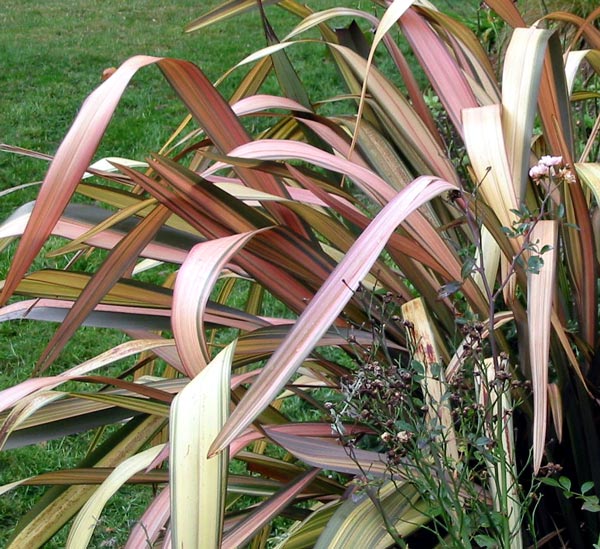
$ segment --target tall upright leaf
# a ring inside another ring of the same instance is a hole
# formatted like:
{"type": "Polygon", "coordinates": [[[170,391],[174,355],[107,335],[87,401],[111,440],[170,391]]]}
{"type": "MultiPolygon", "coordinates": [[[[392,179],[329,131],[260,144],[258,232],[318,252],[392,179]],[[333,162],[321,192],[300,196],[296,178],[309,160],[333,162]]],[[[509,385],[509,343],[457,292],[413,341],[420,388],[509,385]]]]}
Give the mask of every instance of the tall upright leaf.
{"type": "Polygon", "coordinates": [[[173,402],[170,425],[170,459],[172,524],[173,547],[180,548],[194,547],[219,548],[221,541],[227,477],[228,453],[223,452],[213,457],[207,457],[210,444],[222,427],[229,412],[230,376],[231,364],[235,347],[234,343],[227,347],[183,389],[173,402]]]}
{"type": "Polygon", "coordinates": [[[545,247],[550,248],[540,256],[543,263],[538,272],[528,271],[528,292],[527,301],[529,325],[530,329],[529,348],[531,363],[534,400],[533,449],[533,465],[536,472],[540,469],[544,451],[547,426],[549,356],[551,325],[551,317],[556,273],[558,226],[557,221],[539,221],[532,230],[530,238],[540,251],[545,247]]]}

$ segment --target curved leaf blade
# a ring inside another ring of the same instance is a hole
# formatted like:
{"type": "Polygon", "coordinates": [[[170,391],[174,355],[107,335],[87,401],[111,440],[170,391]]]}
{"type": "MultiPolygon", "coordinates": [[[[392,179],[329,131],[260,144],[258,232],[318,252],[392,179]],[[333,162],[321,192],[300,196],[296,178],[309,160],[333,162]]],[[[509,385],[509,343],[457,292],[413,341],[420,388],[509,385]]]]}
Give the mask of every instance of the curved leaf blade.
{"type": "Polygon", "coordinates": [[[204,320],[206,304],[223,267],[231,257],[255,235],[257,231],[253,231],[198,244],[192,249],[178,274],[174,292],[172,320],[174,336],[183,365],[189,377],[193,377],[202,371],[210,361],[210,353],[205,339],[204,320]]]}
{"type": "Polygon", "coordinates": [[[246,428],[270,403],[309,354],[352,297],[360,282],[367,274],[395,229],[410,213],[441,192],[455,188],[453,184],[431,177],[420,177],[389,202],[361,235],[311,301],[279,348],[275,352],[245,397],[237,406],[224,428],[211,447],[211,455],[221,450],[246,428]]]}
{"type": "Polygon", "coordinates": [[[148,449],[121,462],[101,485],[86,502],[75,519],[69,534],[66,545],[66,549],[75,549],[87,546],[91,538],[101,512],[109,498],[132,476],[147,468],[163,449],[164,445],[160,445],[148,449]]]}

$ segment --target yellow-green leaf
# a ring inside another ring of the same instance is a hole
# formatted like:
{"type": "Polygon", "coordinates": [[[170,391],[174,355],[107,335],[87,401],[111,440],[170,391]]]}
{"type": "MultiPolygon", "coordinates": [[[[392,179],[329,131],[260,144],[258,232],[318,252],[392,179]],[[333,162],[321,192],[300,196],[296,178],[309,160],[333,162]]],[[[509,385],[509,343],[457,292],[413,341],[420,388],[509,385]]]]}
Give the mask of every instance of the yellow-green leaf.
{"type": "Polygon", "coordinates": [[[104,506],[110,497],[130,478],[135,474],[147,468],[160,453],[165,445],[160,445],[148,449],[121,462],[86,502],[75,519],[69,534],[66,545],[66,549],[75,549],[87,547],[104,506]]]}
{"type": "Polygon", "coordinates": [[[554,283],[556,273],[558,221],[539,221],[531,231],[530,239],[540,251],[545,245],[551,248],[540,256],[543,263],[538,273],[528,272],[528,287],[527,306],[529,330],[529,345],[534,403],[533,446],[533,466],[536,473],[540,469],[544,451],[547,425],[548,381],[549,356],[552,306],[555,287],[554,283]]]}
{"type": "Polygon", "coordinates": [[[213,457],[208,458],[208,450],[214,438],[222,428],[229,413],[230,385],[230,372],[235,346],[235,341],[220,352],[181,392],[173,401],[170,424],[170,462],[173,547],[177,549],[201,547],[207,549],[220,548],[226,491],[228,452],[224,451],[213,457]]]}

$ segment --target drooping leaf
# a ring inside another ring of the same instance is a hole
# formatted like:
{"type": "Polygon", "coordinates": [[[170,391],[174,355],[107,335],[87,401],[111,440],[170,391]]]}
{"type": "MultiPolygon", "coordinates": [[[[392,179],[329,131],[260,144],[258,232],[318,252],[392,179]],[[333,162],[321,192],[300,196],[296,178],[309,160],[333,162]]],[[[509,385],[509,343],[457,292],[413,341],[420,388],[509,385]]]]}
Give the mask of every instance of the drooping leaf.
{"type": "Polygon", "coordinates": [[[38,366],[43,370],[56,358],[83,320],[93,310],[95,306],[128,269],[132,268],[138,256],[150,241],[159,228],[170,215],[169,210],[160,204],[125,237],[116,246],[82,291],[79,299],[69,311],[61,325],[38,360],[38,366]]]}
{"type": "Polygon", "coordinates": [[[225,447],[236,435],[241,433],[278,393],[308,355],[323,334],[335,320],[346,304],[381,252],[390,235],[401,221],[414,210],[429,199],[443,191],[453,188],[451,184],[431,178],[420,178],[392,199],[357,240],[345,257],[309,304],[286,339],[268,362],[259,378],[252,386],[246,397],[236,408],[225,427],[211,447],[211,454],[225,447]]]}
{"type": "Polygon", "coordinates": [[[167,340],[153,339],[151,340],[136,340],[123,343],[79,365],[55,376],[39,378],[31,378],[15,386],[0,391],[0,411],[8,409],[31,393],[43,389],[48,390],[70,380],[87,374],[97,369],[122,359],[141,352],[160,347],[173,346],[173,340],[167,340]]]}
{"type": "Polygon", "coordinates": [[[286,433],[280,430],[267,428],[265,430],[268,436],[293,455],[308,465],[354,475],[361,475],[366,471],[375,476],[383,477],[389,475],[389,468],[386,462],[386,455],[377,452],[355,449],[351,456],[343,445],[334,440],[286,433]]]}
{"type": "Polygon", "coordinates": [[[165,525],[168,521],[170,516],[170,488],[167,486],[161,490],[148,507],[142,517],[136,523],[132,529],[126,545],[124,549],[136,549],[148,542],[154,543],[158,538],[165,525]]]}
{"type": "Polygon", "coordinates": [[[249,232],[200,244],[192,250],[178,275],[174,296],[173,313],[173,329],[176,343],[185,368],[188,375],[192,377],[200,373],[210,360],[210,355],[204,334],[204,310],[209,297],[224,265],[255,233],[249,232]]]}
{"type": "MultiPolygon", "coordinates": [[[[185,29],[186,32],[192,32],[214,23],[226,20],[226,19],[257,8],[256,3],[252,0],[229,0],[213,9],[199,18],[188,24],[185,29]]],[[[267,0],[262,3],[268,5],[275,2],[277,0],[267,0]]]]}
{"type": "MultiPolygon", "coordinates": [[[[23,399],[9,414],[4,413],[0,417],[3,422],[3,437],[10,435],[5,446],[5,450],[47,441],[82,432],[101,426],[116,424],[142,414],[131,406],[127,407],[115,406],[110,397],[122,398],[136,394],[122,389],[106,389],[102,394],[107,397],[105,401],[71,397],[56,391],[41,391],[23,399]]],[[[139,383],[148,384],[149,388],[171,395],[181,390],[187,380],[171,379],[153,380],[141,379],[139,383]]]]}
{"type": "Polygon", "coordinates": [[[73,549],[87,546],[91,538],[101,512],[109,498],[133,475],[147,468],[162,449],[162,446],[156,446],[143,451],[121,462],[86,502],[76,517],[69,533],[66,545],[66,549],[73,549]]]}

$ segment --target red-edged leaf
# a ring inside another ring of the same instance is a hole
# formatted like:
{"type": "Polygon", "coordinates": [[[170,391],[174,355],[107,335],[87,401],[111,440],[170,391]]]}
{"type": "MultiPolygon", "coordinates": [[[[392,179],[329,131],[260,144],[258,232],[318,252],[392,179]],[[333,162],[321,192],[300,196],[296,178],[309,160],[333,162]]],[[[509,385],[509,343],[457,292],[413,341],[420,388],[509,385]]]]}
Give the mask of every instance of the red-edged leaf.
{"type": "Polygon", "coordinates": [[[315,478],[320,473],[320,469],[313,469],[308,471],[283,489],[277,494],[263,503],[247,517],[226,533],[221,544],[223,548],[236,548],[244,545],[247,541],[284,508],[290,505],[296,496],[302,492],[315,478]]]}
{"type": "MultiPolygon", "coordinates": [[[[95,224],[105,220],[109,214],[106,210],[85,204],[70,204],[52,230],[52,235],[59,236],[72,240],[83,238],[86,245],[106,249],[111,249],[116,246],[123,236],[135,226],[135,221],[132,219],[110,228],[99,232],[93,231],[95,224]]],[[[199,240],[188,234],[163,231],[165,237],[171,237],[180,247],[156,240],[150,243],[140,254],[141,256],[167,262],[182,263],[187,253],[186,244],[194,243],[199,240]]],[[[31,202],[17,209],[0,227],[0,238],[16,237],[22,235],[28,223],[34,203],[31,202]]]]}
{"type": "MultiPolygon", "coordinates": [[[[296,312],[302,311],[305,306],[305,301],[313,292],[277,264],[244,250],[240,252],[236,258],[236,264],[266,287],[289,307],[296,312]]],[[[231,230],[225,227],[204,213],[202,204],[191,201],[186,196],[177,194],[160,183],[144,175],[122,166],[118,166],[137,183],[163,203],[172,211],[183,218],[202,234],[214,239],[231,235],[231,230]]]]}
{"type": "Polygon", "coordinates": [[[515,4],[512,0],[491,0],[485,3],[512,27],[523,27],[527,26],[515,4]]]}
{"type": "Polygon", "coordinates": [[[12,262],[0,299],[0,303],[4,303],[12,294],[19,281],[24,275],[50,235],[83,175],[88,167],[121,96],[132,77],[139,68],[156,62],[159,58],[143,56],[137,56],[128,60],[106,81],[87,98],[70,130],[60,146],[44,180],[29,222],[12,262]]]}
{"type": "Polygon", "coordinates": [[[463,108],[470,108],[479,106],[470,86],[455,58],[448,50],[440,38],[417,12],[409,9],[402,17],[400,21],[401,27],[421,65],[445,107],[453,124],[459,133],[462,134],[462,125],[461,112],[463,108]]]}
{"type": "MultiPolygon", "coordinates": [[[[236,147],[249,142],[250,138],[229,105],[217,91],[199,68],[192,63],[173,59],[165,58],[160,61],[159,66],[161,70],[187,107],[216,146],[223,153],[228,153],[236,147]]],[[[284,185],[271,175],[257,172],[238,166],[235,170],[241,179],[250,187],[268,192],[277,196],[287,197],[284,185]]],[[[303,225],[293,213],[277,204],[267,205],[267,209],[286,225],[294,228],[298,233],[307,235],[303,225]]]]}
{"type": "MultiPolygon", "coordinates": [[[[370,196],[380,204],[385,204],[396,194],[395,190],[379,176],[367,168],[343,158],[334,155],[306,143],[277,139],[263,139],[233,149],[230,153],[231,157],[236,157],[266,160],[289,160],[293,159],[306,161],[321,167],[339,172],[353,179],[370,196]]],[[[214,172],[224,167],[224,163],[215,163],[207,173],[214,172]]]]}

